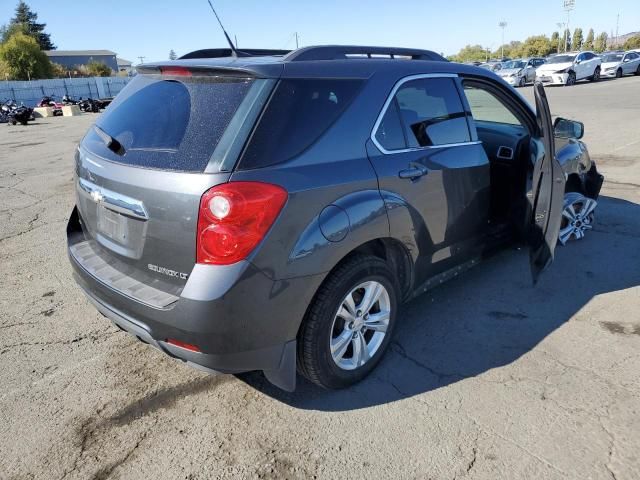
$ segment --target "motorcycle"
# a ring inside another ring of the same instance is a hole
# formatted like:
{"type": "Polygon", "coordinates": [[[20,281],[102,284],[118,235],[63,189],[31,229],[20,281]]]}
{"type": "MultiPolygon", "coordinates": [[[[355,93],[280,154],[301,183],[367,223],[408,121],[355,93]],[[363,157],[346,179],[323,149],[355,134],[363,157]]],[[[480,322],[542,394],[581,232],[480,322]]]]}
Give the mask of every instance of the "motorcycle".
{"type": "Polygon", "coordinates": [[[89,112],[95,113],[99,113],[100,109],[100,105],[99,102],[90,98],[85,99],[80,99],[78,105],[81,111],[88,113],[89,112]]]}
{"type": "Polygon", "coordinates": [[[65,106],[61,103],[57,103],[52,97],[48,96],[44,96],[36,106],[39,107],[49,107],[53,108],[53,116],[62,116],[63,114],[62,107],[65,106]]]}
{"type": "Polygon", "coordinates": [[[13,125],[20,123],[23,125],[27,125],[29,120],[34,120],[33,113],[33,109],[23,105],[25,104],[17,105],[16,101],[8,100],[0,108],[0,121],[10,123],[13,125]]]}
{"type": "Polygon", "coordinates": [[[62,98],[62,104],[65,105],[78,105],[80,101],[81,100],[77,100],[72,97],[68,95],[64,95],[62,98]]]}

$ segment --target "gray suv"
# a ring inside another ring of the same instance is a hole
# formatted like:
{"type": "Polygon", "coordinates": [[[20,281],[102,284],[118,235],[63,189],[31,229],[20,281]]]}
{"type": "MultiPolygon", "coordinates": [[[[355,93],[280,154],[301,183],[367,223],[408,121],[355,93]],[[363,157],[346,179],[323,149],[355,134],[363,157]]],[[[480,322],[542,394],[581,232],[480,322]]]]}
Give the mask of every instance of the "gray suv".
{"type": "MultiPolygon", "coordinates": [[[[531,248],[531,268],[535,280],[552,260],[567,192],[596,201],[602,181],[582,142],[582,124],[561,119],[556,141],[543,86],[535,85],[537,115],[515,90],[484,69],[449,62],[431,51],[390,48],[325,46],[304,48],[291,52],[208,50],[195,52],[173,62],[144,65],[81,141],[75,157],[76,204],[67,226],[68,250],[76,281],[99,311],[122,329],[171,356],[204,370],[231,373],[261,370],[272,383],[286,390],[295,389],[296,371],[322,387],[340,389],[366,377],[383,356],[395,328],[402,328],[398,305],[446,281],[501,247],[526,238],[531,248]]],[[[575,236],[586,227],[572,219],[575,236]]],[[[572,210],[578,217],[589,215],[578,206],[572,210]]]]}

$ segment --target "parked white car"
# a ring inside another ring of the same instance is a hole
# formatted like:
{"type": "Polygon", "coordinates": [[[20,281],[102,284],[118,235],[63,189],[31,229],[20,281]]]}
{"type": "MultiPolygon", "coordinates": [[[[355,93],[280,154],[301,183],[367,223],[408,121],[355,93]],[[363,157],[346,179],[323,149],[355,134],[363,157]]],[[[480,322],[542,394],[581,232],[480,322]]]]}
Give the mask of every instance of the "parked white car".
{"type": "Polygon", "coordinates": [[[538,68],[536,72],[537,79],[543,83],[548,84],[565,85],[569,86],[574,84],[578,81],[585,79],[592,81],[598,81],[600,78],[602,59],[594,53],[589,51],[560,54],[550,58],[547,62],[538,68]]]}
{"type": "Polygon", "coordinates": [[[526,58],[522,59],[507,61],[502,63],[502,68],[496,73],[501,77],[509,84],[515,87],[523,87],[528,83],[533,83],[536,78],[536,69],[546,62],[541,58],[526,58]]]}
{"type": "Polygon", "coordinates": [[[626,74],[631,74],[640,75],[640,54],[634,51],[620,52],[607,52],[602,55],[601,77],[614,77],[619,78],[626,74]]]}

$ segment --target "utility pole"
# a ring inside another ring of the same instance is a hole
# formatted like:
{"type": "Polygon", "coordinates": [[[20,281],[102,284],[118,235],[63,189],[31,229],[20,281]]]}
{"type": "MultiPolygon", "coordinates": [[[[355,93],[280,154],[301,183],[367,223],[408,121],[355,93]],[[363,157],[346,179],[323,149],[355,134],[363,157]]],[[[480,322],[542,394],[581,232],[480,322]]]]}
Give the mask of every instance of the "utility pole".
{"type": "Polygon", "coordinates": [[[570,13],[575,7],[575,0],[563,0],[563,7],[567,14],[567,18],[565,34],[565,53],[568,49],[568,42],[570,19],[570,13]]]}
{"type": "Polygon", "coordinates": [[[238,44],[237,35],[234,35],[235,45],[236,48],[238,48],[238,44]]]}
{"type": "Polygon", "coordinates": [[[618,12],[617,16],[616,25],[616,29],[615,42],[616,46],[618,45],[619,37],[619,23],[620,15],[618,12]]]}
{"type": "Polygon", "coordinates": [[[504,31],[507,25],[507,22],[503,20],[501,21],[500,21],[498,25],[502,30],[502,34],[501,51],[501,61],[504,57],[504,31]]]}
{"type": "Polygon", "coordinates": [[[298,32],[295,32],[295,35],[296,49],[300,48],[299,47],[299,39],[298,32]]]}
{"type": "Polygon", "coordinates": [[[139,58],[140,62],[141,65],[143,63],[145,58],[147,57],[143,56],[139,56],[136,58],[139,58]]]}
{"type": "MultiPolygon", "coordinates": [[[[565,24],[566,23],[562,22],[555,23],[560,31],[561,30],[566,37],[566,33],[564,30],[565,24]]],[[[561,48],[561,41],[562,37],[558,36],[558,43],[557,52],[559,55],[561,48]]]]}

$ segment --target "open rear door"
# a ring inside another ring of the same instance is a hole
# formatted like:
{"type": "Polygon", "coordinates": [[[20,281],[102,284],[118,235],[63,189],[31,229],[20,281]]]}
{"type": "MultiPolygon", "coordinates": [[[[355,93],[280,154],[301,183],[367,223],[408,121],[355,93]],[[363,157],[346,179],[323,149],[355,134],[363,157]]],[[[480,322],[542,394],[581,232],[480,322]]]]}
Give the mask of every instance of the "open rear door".
{"type": "Polygon", "coordinates": [[[555,144],[552,119],[545,91],[542,83],[536,81],[534,88],[537,117],[544,147],[544,155],[539,155],[534,168],[531,197],[530,240],[530,264],[534,285],[542,271],[552,263],[561,223],[565,182],[564,172],[555,155],[555,144]]]}

